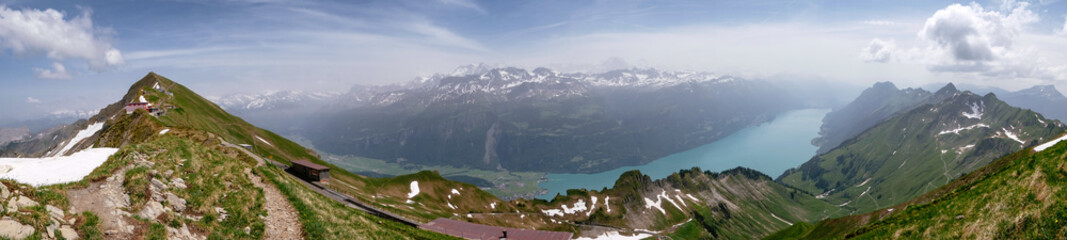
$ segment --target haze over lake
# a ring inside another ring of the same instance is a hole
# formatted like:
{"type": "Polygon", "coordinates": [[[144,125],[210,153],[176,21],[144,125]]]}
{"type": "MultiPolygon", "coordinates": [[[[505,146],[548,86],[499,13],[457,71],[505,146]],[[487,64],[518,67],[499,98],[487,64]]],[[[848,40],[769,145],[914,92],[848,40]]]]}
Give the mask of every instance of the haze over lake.
{"type": "Polygon", "coordinates": [[[778,116],[771,122],[744,129],[717,141],[659,159],[642,166],[624,167],[608,171],[592,174],[548,174],[547,180],[539,185],[549,191],[537,198],[549,199],[570,189],[584,188],[594,190],[613,186],[618,177],[624,172],[636,169],[654,179],[660,179],[680,170],[694,167],[717,172],[740,166],[755,169],[774,178],[790,168],[798,166],[812,157],[817,149],[810,141],[817,136],[824,116],[831,109],[804,109],[786,112],[778,116]]]}

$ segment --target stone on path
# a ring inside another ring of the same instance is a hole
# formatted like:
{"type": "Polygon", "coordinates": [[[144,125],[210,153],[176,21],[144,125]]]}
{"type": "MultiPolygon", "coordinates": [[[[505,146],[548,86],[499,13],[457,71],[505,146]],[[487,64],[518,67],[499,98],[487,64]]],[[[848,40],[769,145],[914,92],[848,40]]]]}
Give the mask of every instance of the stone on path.
{"type": "Polygon", "coordinates": [[[32,226],[22,224],[8,217],[3,217],[3,219],[0,219],[0,237],[4,237],[14,239],[24,239],[36,231],[32,226]]]}

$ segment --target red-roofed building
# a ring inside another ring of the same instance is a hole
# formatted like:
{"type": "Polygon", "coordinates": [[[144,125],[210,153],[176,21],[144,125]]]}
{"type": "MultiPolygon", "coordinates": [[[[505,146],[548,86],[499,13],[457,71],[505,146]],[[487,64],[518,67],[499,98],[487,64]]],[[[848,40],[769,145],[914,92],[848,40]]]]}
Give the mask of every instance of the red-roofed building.
{"type": "Polygon", "coordinates": [[[503,239],[514,240],[524,240],[528,239],[535,240],[566,240],[572,237],[574,233],[566,232],[542,231],[538,230],[520,229],[484,225],[466,222],[443,218],[439,218],[427,223],[419,226],[418,228],[467,239],[492,240],[499,240],[503,239]]]}
{"type": "Polygon", "coordinates": [[[150,104],[146,102],[134,102],[126,104],[125,109],[127,114],[131,114],[138,109],[144,109],[147,111],[149,108],[150,104]]]}

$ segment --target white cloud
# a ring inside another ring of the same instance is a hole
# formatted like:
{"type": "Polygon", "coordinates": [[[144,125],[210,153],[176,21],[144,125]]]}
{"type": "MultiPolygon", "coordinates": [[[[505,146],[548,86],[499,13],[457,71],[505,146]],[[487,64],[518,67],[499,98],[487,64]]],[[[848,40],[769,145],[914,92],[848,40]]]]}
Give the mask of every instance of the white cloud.
{"type": "Polygon", "coordinates": [[[51,69],[34,68],[34,70],[37,74],[37,77],[43,79],[72,79],[71,75],[67,71],[63,64],[57,62],[53,62],[53,68],[51,69]]]}
{"type": "Polygon", "coordinates": [[[1029,3],[1008,1],[998,9],[986,9],[976,3],[966,5],[954,4],[935,12],[918,32],[914,47],[903,49],[895,48],[895,42],[887,43],[878,39],[872,40],[868,46],[862,49],[861,60],[868,62],[883,62],[894,61],[924,65],[928,71],[935,73],[956,73],[960,77],[984,80],[997,80],[1008,79],[1032,81],[1045,81],[1063,79],[1065,67],[1052,65],[1047,57],[1056,58],[1055,54],[1047,52],[1048,44],[1036,44],[1032,41],[1022,41],[1024,36],[1032,35],[1025,31],[1027,26],[1038,21],[1039,16],[1028,9],[1029,3]]]}
{"type": "Polygon", "coordinates": [[[435,25],[432,23],[427,21],[417,20],[404,24],[405,30],[427,37],[429,41],[425,41],[428,43],[443,45],[451,47],[455,47],[484,52],[490,51],[489,50],[476,41],[463,37],[445,28],[435,25]]]}
{"type": "Polygon", "coordinates": [[[893,51],[895,51],[895,44],[891,41],[885,41],[876,38],[872,40],[868,46],[863,49],[860,55],[861,59],[867,62],[876,62],[885,63],[890,61],[893,57],[893,51]]]}
{"type": "Polygon", "coordinates": [[[487,11],[472,0],[439,0],[443,3],[449,5],[453,5],[465,8],[471,9],[480,13],[485,14],[487,13],[487,11]]]}
{"type": "Polygon", "coordinates": [[[120,51],[112,46],[109,40],[105,35],[110,29],[94,27],[91,18],[91,12],[87,10],[80,15],[66,19],[65,13],[52,9],[29,9],[15,10],[0,4],[0,48],[6,48],[17,54],[32,54],[43,53],[49,58],[57,61],[72,58],[86,60],[92,69],[100,71],[126,63],[120,51]]]}
{"type": "Polygon", "coordinates": [[[1056,35],[1059,36],[1067,37],[1067,18],[1065,18],[1064,27],[1063,25],[1062,29],[1056,31],[1056,35]]]}
{"type": "Polygon", "coordinates": [[[977,4],[973,3],[966,6],[958,4],[951,5],[944,9],[938,11],[926,21],[924,28],[919,31],[919,37],[935,44],[936,49],[941,51],[957,62],[984,62],[996,60],[1005,57],[1011,49],[1013,41],[1023,30],[1024,25],[1035,22],[1039,19],[1036,14],[1026,8],[1028,4],[1020,3],[1006,15],[996,11],[987,11],[977,4]]]}
{"type": "Polygon", "coordinates": [[[33,104],[40,103],[42,102],[38,99],[31,97],[27,97],[27,103],[33,104]]]}

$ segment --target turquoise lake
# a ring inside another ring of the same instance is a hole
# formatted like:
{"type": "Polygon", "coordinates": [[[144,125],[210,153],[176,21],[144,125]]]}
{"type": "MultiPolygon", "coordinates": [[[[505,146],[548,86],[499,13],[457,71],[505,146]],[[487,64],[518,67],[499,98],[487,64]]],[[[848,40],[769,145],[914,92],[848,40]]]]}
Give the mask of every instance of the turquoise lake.
{"type": "Polygon", "coordinates": [[[636,169],[654,179],[660,179],[680,170],[694,167],[717,172],[741,166],[757,170],[775,179],[789,168],[796,167],[810,159],[818,149],[809,142],[817,136],[824,116],[831,109],[804,109],[786,112],[776,117],[773,121],[756,126],[743,129],[731,135],[711,143],[655,160],[643,166],[630,166],[593,174],[547,174],[547,181],[540,183],[540,187],[548,190],[547,194],[536,196],[542,199],[550,199],[558,193],[564,194],[567,189],[587,189],[600,190],[601,188],[613,186],[617,178],[624,172],[636,169]]]}

